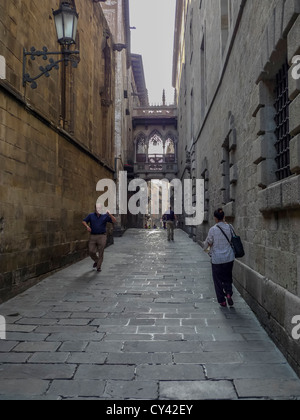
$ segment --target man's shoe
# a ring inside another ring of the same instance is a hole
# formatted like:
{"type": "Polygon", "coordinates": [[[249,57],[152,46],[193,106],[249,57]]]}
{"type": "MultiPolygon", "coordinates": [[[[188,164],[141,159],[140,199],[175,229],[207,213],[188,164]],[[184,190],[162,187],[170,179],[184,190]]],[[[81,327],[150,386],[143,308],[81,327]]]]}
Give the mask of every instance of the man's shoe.
{"type": "Polygon", "coordinates": [[[98,267],[97,272],[101,272],[102,270],[103,269],[99,268],[98,267]]]}
{"type": "Polygon", "coordinates": [[[227,306],[226,302],[224,302],[220,304],[220,306],[226,308],[224,307],[228,307],[227,306]]]}
{"type": "Polygon", "coordinates": [[[93,266],[93,268],[96,268],[97,267],[97,263],[95,262],[93,266]]]}
{"type": "Polygon", "coordinates": [[[228,294],[226,298],[227,298],[228,305],[231,307],[234,306],[234,303],[232,298],[230,294],[228,294]]]}

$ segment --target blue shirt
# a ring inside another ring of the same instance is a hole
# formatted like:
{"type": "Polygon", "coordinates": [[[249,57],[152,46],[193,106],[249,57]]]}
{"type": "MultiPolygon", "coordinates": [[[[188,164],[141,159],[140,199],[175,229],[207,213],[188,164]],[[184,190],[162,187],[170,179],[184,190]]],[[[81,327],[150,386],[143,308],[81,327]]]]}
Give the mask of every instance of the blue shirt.
{"type": "Polygon", "coordinates": [[[175,215],[174,211],[170,210],[166,212],[165,215],[165,219],[168,221],[175,221],[175,215]]]}
{"type": "Polygon", "coordinates": [[[111,217],[107,214],[98,215],[97,213],[91,213],[83,220],[87,223],[89,223],[92,230],[91,233],[93,235],[105,234],[106,232],[106,224],[108,223],[112,223],[112,221],[111,217]]]}

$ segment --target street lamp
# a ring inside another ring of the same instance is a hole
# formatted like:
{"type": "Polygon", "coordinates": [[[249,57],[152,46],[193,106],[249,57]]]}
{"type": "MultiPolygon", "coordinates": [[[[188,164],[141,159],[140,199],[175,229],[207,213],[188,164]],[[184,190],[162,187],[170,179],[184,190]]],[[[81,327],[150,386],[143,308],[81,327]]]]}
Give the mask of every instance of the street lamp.
{"type": "Polygon", "coordinates": [[[62,3],[59,9],[53,12],[56,27],[58,42],[63,46],[77,43],[76,42],[76,36],[78,20],[78,14],[75,8],[72,8],[68,2],[62,2],[62,3]]]}
{"type": "Polygon", "coordinates": [[[74,7],[67,1],[61,1],[59,9],[53,12],[55,23],[58,43],[62,46],[62,50],[58,52],[50,52],[47,47],[43,46],[42,51],[37,51],[35,47],[31,47],[30,51],[23,50],[23,86],[26,86],[26,83],[31,83],[31,88],[36,90],[37,86],[36,80],[45,74],[45,77],[50,77],[50,71],[54,68],[58,70],[60,62],[64,62],[66,66],[70,61],[73,68],[77,68],[78,60],[72,55],[78,55],[80,52],[76,50],[71,50],[69,49],[72,44],[76,44],[76,38],[78,19],[78,14],[74,5],[74,7]],[[40,72],[36,77],[31,77],[26,71],[26,60],[28,55],[33,62],[37,57],[41,57],[47,62],[49,55],[62,56],[62,58],[54,62],[53,58],[49,58],[49,63],[46,67],[40,66],[39,68],[40,72]]]}

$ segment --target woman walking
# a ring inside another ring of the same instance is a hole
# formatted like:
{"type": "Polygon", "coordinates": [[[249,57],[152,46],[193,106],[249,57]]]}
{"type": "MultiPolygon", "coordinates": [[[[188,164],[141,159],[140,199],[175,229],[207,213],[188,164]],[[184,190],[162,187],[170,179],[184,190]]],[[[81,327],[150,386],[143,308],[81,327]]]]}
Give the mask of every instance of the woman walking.
{"type": "Polygon", "coordinates": [[[235,257],[234,252],[230,244],[232,237],[232,229],[230,225],[225,222],[225,215],[222,209],[218,209],[214,214],[216,225],[210,229],[206,240],[203,244],[204,249],[206,250],[210,247],[211,248],[210,252],[212,260],[212,272],[218,303],[223,307],[234,305],[232,298],[233,294],[233,279],[232,274],[235,257]]]}

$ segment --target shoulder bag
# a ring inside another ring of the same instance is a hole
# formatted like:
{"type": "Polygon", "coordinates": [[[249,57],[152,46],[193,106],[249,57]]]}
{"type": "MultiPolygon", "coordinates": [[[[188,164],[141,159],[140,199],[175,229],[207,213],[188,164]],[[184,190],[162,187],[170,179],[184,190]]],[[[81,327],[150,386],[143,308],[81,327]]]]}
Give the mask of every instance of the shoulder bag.
{"type": "Polygon", "coordinates": [[[234,230],[232,226],[230,225],[229,225],[231,230],[232,236],[231,242],[223,230],[220,226],[217,226],[221,231],[231,246],[234,252],[236,258],[243,258],[245,255],[244,248],[240,237],[236,235],[234,230]]]}

